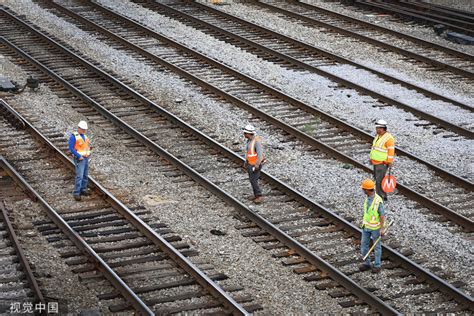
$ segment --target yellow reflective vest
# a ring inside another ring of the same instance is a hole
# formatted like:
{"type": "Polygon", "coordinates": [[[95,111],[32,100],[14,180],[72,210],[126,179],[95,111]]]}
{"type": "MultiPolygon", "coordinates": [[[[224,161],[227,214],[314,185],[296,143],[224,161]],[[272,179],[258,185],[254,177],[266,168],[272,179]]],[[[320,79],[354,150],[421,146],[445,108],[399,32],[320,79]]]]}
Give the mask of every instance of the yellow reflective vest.
{"type": "Polygon", "coordinates": [[[380,218],[380,214],[378,213],[378,209],[380,204],[384,202],[383,201],[381,197],[375,193],[374,197],[370,206],[367,205],[368,200],[368,196],[365,200],[364,205],[364,214],[363,223],[365,228],[373,230],[376,230],[381,228],[380,218]]]}
{"type": "Polygon", "coordinates": [[[390,163],[393,162],[395,151],[394,137],[390,133],[386,132],[381,136],[378,135],[374,138],[370,154],[370,158],[373,164],[377,164],[386,162],[390,163]]]}

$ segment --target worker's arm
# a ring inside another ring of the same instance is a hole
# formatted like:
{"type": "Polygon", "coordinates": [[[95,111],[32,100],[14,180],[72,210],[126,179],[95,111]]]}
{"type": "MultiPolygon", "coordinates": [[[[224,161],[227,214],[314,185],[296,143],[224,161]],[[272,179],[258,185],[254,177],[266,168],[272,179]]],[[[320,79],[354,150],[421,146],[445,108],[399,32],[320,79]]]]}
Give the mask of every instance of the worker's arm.
{"type": "Polygon", "coordinates": [[[380,232],[382,237],[385,233],[385,229],[384,225],[385,219],[385,214],[383,202],[382,204],[381,202],[378,208],[378,212],[380,216],[381,232],[380,232]]]}
{"type": "Polygon", "coordinates": [[[387,140],[386,145],[388,151],[388,155],[386,163],[390,165],[393,163],[395,155],[395,145],[393,137],[391,137],[387,140]]]}
{"type": "Polygon", "coordinates": [[[385,223],[385,216],[380,216],[381,230],[381,236],[384,236],[385,232],[384,221],[385,223]]]}
{"type": "Polygon", "coordinates": [[[256,141],[255,144],[255,150],[257,154],[257,161],[255,167],[255,168],[259,169],[260,168],[261,160],[262,162],[263,152],[262,147],[260,142],[258,141],[256,141]]]}
{"type": "Polygon", "coordinates": [[[68,146],[69,144],[69,151],[78,159],[82,158],[81,157],[81,156],[74,148],[76,140],[74,134],[72,134],[69,139],[68,146]]]}

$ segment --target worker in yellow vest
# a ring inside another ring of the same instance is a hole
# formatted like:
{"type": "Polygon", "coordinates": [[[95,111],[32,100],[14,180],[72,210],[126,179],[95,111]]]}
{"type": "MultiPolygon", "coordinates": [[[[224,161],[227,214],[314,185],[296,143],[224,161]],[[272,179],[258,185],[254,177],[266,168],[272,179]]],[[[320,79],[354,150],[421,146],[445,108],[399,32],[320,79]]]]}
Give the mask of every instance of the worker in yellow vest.
{"type": "Polygon", "coordinates": [[[262,192],[258,184],[258,180],[260,176],[260,172],[262,167],[265,162],[261,141],[260,137],[256,135],[256,130],[252,125],[248,124],[243,128],[244,136],[247,140],[246,149],[246,157],[245,166],[249,175],[250,182],[253,190],[254,195],[248,199],[252,200],[255,204],[259,204],[263,202],[262,192]]]}
{"type": "Polygon", "coordinates": [[[382,197],[385,202],[387,199],[387,195],[382,189],[382,179],[384,178],[389,167],[391,167],[393,163],[395,155],[395,143],[394,138],[387,130],[387,122],[384,120],[378,120],[375,125],[376,131],[376,135],[373,141],[372,147],[370,153],[370,161],[373,166],[374,177],[376,184],[376,191],[378,195],[382,197]]]}
{"type": "Polygon", "coordinates": [[[77,132],[72,133],[69,139],[69,149],[73,156],[75,167],[76,173],[75,184],[75,188],[73,192],[73,195],[76,201],[81,201],[81,195],[86,195],[86,196],[90,194],[87,189],[89,161],[91,153],[91,149],[90,140],[86,133],[88,126],[86,121],[80,121],[78,125],[77,132]]]}
{"type": "MultiPolygon", "coordinates": [[[[363,258],[368,253],[371,239],[374,243],[380,236],[384,236],[385,232],[384,223],[385,219],[383,201],[379,195],[375,193],[375,182],[369,179],[365,179],[362,183],[361,187],[366,195],[366,198],[364,204],[364,209],[362,229],[361,248],[361,253],[363,258]]],[[[366,271],[372,268],[372,273],[379,273],[381,269],[381,258],[382,252],[381,239],[376,245],[374,249],[375,260],[372,267],[370,255],[366,260],[359,268],[360,271],[366,271]]]]}

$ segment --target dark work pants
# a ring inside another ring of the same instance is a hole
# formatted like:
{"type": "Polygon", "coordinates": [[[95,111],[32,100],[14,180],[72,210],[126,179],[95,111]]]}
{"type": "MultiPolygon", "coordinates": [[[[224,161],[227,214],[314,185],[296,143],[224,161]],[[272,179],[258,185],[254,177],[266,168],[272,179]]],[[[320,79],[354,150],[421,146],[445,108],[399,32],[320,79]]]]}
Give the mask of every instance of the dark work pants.
{"type": "Polygon", "coordinates": [[[382,180],[386,174],[388,167],[386,164],[377,164],[379,165],[374,165],[374,177],[376,181],[376,193],[381,197],[385,199],[386,199],[387,195],[382,189],[382,183],[381,185],[382,180]]]}
{"type": "Polygon", "coordinates": [[[253,192],[255,197],[263,195],[262,194],[262,192],[258,184],[258,180],[260,176],[260,169],[253,171],[252,170],[253,166],[248,165],[247,168],[247,169],[249,176],[250,182],[252,186],[253,192]]]}

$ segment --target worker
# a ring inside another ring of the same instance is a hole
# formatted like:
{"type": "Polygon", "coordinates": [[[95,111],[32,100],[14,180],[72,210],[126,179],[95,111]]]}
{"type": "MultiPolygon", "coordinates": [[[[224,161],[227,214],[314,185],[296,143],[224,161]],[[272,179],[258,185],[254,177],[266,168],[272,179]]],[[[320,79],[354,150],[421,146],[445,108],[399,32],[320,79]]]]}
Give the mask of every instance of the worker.
{"type": "Polygon", "coordinates": [[[84,121],[80,121],[78,125],[77,132],[72,133],[69,139],[69,149],[73,156],[75,167],[76,174],[75,183],[75,188],[73,192],[74,199],[77,201],[81,201],[81,194],[86,196],[90,194],[87,189],[89,161],[91,153],[91,146],[89,137],[86,134],[88,128],[88,124],[84,121]]]}
{"type": "Polygon", "coordinates": [[[260,172],[262,167],[265,162],[261,141],[260,137],[256,135],[256,131],[254,127],[250,124],[243,127],[244,136],[247,140],[246,149],[246,157],[245,166],[249,175],[250,182],[253,190],[254,195],[248,199],[252,200],[255,204],[259,204],[263,202],[262,192],[258,184],[258,180],[260,176],[260,172]]]}
{"type": "MultiPolygon", "coordinates": [[[[385,219],[384,212],[383,200],[375,191],[375,182],[369,179],[365,179],[362,183],[361,187],[366,195],[366,198],[364,204],[364,208],[362,229],[361,248],[361,253],[363,258],[369,251],[370,239],[374,242],[381,236],[384,236],[385,232],[384,223],[385,219]]],[[[379,273],[381,269],[381,258],[382,252],[381,239],[376,245],[374,249],[375,261],[372,267],[370,256],[368,256],[364,263],[359,268],[360,271],[366,271],[372,268],[372,273],[379,273]]]]}
{"type": "Polygon", "coordinates": [[[378,195],[382,197],[384,201],[387,201],[387,195],[382,189],[382,179],[384,178],[389,167],[391,167],[393,163],[395,154],[395,143],[394,138],[387,130],[387,122],[384,120],[377,120],[375,127],[376,131],[376,135],[373,141],[372,147],[370,153],[370,161],[373,166],[374,177],[376,184],[376,191],[378,195]]]}

